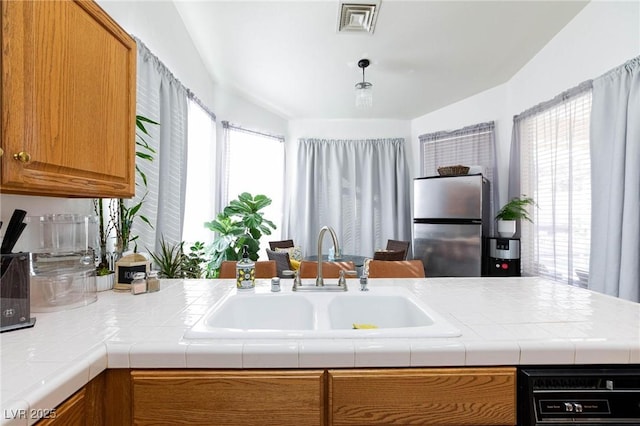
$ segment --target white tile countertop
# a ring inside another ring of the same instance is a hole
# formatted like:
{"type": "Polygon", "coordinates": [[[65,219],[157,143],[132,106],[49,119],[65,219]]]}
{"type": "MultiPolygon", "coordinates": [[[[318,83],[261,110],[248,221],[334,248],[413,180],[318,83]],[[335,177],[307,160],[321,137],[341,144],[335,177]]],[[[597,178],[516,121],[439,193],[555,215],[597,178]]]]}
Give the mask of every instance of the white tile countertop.
{"type": "MultiPolygon", "coordinates": [[[[160,292],[133,296],[127,293],[100,292],[97,302],[80,308],[50,313],[36,313],[36,327],[0,334],[1,382],[1,424],[32,424],[33,420],[14,418],[15,410],[52,409],[107,368],[279,368],[400,367],[577,364],[640,364],[640,304],[537,278],[429,278],[425,279],[369,279],[370,295],[379,287],[402,286],[461,331],[460,337],[443,338],[214,340],[198,341],[182,339],[184,332],[197,322],[212,304],[236,290],[234,280],[163,280],[160,292]]],[[[269,280],[258,280],[255,292],[269,292],[269,280]]],[[[358,280],[349,280],[350,292],[358,291],[358,280]]],[[[283,294],[291,291],[290,281],[282,280],[283,294]]]]}

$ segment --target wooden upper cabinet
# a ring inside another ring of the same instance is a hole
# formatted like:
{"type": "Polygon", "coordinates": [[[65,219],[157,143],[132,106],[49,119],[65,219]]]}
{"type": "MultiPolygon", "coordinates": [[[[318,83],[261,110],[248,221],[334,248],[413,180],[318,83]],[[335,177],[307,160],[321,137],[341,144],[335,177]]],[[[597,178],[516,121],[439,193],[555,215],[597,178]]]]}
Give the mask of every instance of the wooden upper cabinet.
{"type": "Polygon", "coordinates": [[[74,197],[132,197],[135,190],[136,45],[134,40],[93,1],[79,0],[54,0],[50,1],[3,1],[1,18],[2,38],[2,93],[1,98],[2,118],[1,139],[2,147],[0,192],[5,193],[74,197]]]}

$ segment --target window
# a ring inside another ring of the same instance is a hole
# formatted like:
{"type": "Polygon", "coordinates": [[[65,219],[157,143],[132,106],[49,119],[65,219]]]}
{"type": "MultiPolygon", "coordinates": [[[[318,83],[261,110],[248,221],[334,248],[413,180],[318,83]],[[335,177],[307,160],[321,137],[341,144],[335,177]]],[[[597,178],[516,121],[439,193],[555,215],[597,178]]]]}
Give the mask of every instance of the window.
{"type": "Polygon", "coordinates": [[[213,241],[214,233],[204,227],[204,223],[215,219],[214,198],[216,189],[215,178],[215,152],[216,132],[214,119],[195,101],[189,99],[188,110],[188,145],[187,168],[187,186],[185,200],[185,210],[183,228],[183,239],[186,243],[184,249],[188,249],[189,245],[197,241],[207,244],[213,241]]]}
{"type": "Polygon", "coordinates": [[[591,90],[580,89],[577,93],[567,93],[544,105],[513,119],[520,137],[520,165],[521,193],[533,197],[538,207],[531,210],[533,223],[522,222],[522,260],[524,273],[545,276],[551,279],[575,285],[586,286],[589,268],[591,203],[589,132],[591,104],[591,90]]]}
{"type": "MultiPolygon", "coordinates": [[[[437,167],[456,165],[468,165],[481,166],[482,173],[491,184],[490,217],[494,216],[495,199],[498,193],[497,188],[497,174],[495,168],[496,161],[495,146],[495,126],[493,121],[469,126],[453,131],[443,131],[419,136],[421,148],[421,168],[422,176],[433,176],[438,175],[437,167]]],[[[489,228],[493,228],[493,220],[489,228]]]]}
{"type": "Polygon", "coordinates": [[[222,122],[227,129],[228,144],[227,149],[227,202],[238,197],[242,192],[248,192],[253,195],[262,194],[270,198],[273,202],[263,210],[264,217],[275,224],[276,228],[271,235],[263,237],[260,242],[261,247],[268,246],[268,240],[280,240],[283,220],[283,192],[285,155],[283,138],[248,130],[222,122]]]}

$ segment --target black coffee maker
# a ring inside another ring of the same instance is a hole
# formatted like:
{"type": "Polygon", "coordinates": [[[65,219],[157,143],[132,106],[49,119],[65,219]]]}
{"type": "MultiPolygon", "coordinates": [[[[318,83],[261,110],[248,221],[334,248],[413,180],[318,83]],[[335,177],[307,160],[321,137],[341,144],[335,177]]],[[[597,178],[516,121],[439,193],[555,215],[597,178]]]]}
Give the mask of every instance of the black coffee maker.
{"type": "Polygon", "coordinates": [[[15,210],[4,235],[1,247],[0,290],[0,332],[32,327],[35,323],[35,318],[30,318],[30,282],[29,253],[11,253],[26,224],[22,222],[27,212],[21,210],[15,210]]]}

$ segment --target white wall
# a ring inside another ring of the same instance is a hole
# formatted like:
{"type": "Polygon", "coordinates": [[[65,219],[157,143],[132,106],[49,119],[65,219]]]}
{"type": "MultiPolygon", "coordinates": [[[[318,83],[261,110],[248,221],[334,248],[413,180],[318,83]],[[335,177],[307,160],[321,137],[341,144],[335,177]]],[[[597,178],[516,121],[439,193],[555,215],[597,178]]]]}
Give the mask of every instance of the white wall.
{"type": "Polygon", "coordinates": [[[502,202],[506,201],[509,151],[513,116],[589,79],[594,78],[640,54],[640,2],[592,1],[528,63],[507,83],[413,120],[412,125],[412,143],[415,147],[413,151],[419,152],[418,135],[443,130],[450,130],[481,122],[494,120],[496,124],[500,195],[502,202]]]}
{"type": "Polygon", "coordinates": [[[173,74],[216,114],[218,121],[226,120],[272,133],[282,134],[286,132],[287,120],[252,103],[218,85],[208,73],[187,31],[173,2],[164,0],[157,1],[105,0],[97,0],[101,7],[128,32],[132,34],[145,43],[150,50],[171,70],[173,74]]]}

